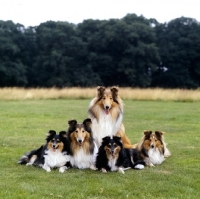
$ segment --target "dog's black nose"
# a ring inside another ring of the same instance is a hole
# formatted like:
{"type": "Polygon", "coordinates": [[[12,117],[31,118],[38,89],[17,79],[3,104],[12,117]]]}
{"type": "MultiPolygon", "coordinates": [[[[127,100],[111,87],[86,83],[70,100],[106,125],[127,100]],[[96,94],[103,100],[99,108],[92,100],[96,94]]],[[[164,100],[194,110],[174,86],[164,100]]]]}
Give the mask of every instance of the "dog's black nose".
{"type": "Polygon", "coordinates": [[[151,145],[151,148],[154,148],[154,145],[151,145]]]}
{"type": "Polygon", "coordinates": [[[56,148],[56,146],[57,145],[53,144],[53,148],[56,148]]]}
{"type": "Polygon", "coordinates": [[[82,140],[78,140],[79,143],[82,143],[82,140]]]}
{"type": "Polygon", "coordinates": [[[109,109],[109,106],[106,106],[106,109],[109,109]]]}

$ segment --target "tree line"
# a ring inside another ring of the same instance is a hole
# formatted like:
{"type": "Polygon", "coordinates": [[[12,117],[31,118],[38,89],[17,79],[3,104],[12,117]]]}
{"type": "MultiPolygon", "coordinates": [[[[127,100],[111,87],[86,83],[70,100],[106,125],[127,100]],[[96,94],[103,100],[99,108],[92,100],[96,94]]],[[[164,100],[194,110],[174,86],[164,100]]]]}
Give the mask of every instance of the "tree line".
{"type": "Polygon", "coordinates": [[[139,87],[143,88],[150,87],[179,88],[195,88],[200,87],[200,23],[194,19],[182,17],[172,20],[167,23],[160,23],[155,19],[147,19],[142,16],[138,16],[134,14],[129,14],[121,19],[99,20],[88,19],[76,25],[68,22],[59,22],[49,21],[42,23],[38,26],[25,28],[22,24],[15,24],[11,21],[0,21],[0,87],[9,87],[13,86],[28,87],[68,87],[72,86],[89,87],[100,85],[108,86],[117,85],[127,87],[139,87]]]}

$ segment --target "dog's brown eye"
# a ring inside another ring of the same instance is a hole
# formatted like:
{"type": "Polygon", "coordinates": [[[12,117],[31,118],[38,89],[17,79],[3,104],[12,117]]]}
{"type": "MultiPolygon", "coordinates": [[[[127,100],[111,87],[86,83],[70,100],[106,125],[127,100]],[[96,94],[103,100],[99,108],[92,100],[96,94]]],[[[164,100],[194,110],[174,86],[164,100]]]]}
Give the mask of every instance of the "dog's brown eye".
{"type": "Polygon", "coordinates": [[[110,98],[111,101],[113,98],[110,98]]]}
{"type": "Polygon", "coordinates": [[[77,133],[78,133],[78,130],[74,131],[77,133]]]}
{"type": "Polygon", "coordinates": [[[83,129],[82,133],[86,132],[84,131],[83,129]]]}

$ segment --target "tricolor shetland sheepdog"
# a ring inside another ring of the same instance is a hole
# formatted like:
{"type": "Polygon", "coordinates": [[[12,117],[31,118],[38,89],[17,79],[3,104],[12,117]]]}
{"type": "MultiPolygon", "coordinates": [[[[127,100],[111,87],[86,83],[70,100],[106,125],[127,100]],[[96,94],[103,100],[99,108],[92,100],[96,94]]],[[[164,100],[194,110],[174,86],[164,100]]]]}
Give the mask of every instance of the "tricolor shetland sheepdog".
{"type": "Polygon", "coordinates": [[[166,144],[164,141],[163,132],[157,131],[154,132],[156,133],[152,133],[152,131],[144,131],[144,135],[141,140],[136,146],[137,151],[138,150],[140,158],[141,158],[145,161],[146,165],[153,166],[157,164],[161,164],[165,159],[165,157],[167,157],[171,155],[169,150],[167,149],[166,144]]]}
{"type": "Polygon", "coordinates": [[[77,121],[76,120],[72,120],[68,121],[69,126],[68,131],[68,135],[70,146],[71,162],[72,167],[75,167],[80,169],[84,169],[89,168],[95,170],[95,163],[96,157],[98,150],[96,143],[94,141],[91,128],[91,119],[88,118],[83,121],[83,123],[77,123],[77,121]]]}
{"type": "Polygon", "coordinates": [[[96,97],[91,100],[88,111],[89,115],[89,119],[90,117],[92,121],[92,130],[95,141],[97,144],[98,148],[100,147],[102,140],[105,136],[116,136],[121,137],[122,142],[124,147],[127,148],[133,148],[128,138],[125,133],[125,129],[123,123],[122,125],[123,113],[123,102],[118,93],[118,88],[114,86],[115,87],[107,88],[100,86],[98,87],[97,88],[97,93],[96,97]]]}
{"type": "Polygon", "coordinates": [[[27,153],[23,156],[22,156],[18,162],[20,164],[33,165],[41,167],[47,171],[47,172],[51,172],[51,168],[59,168],[59,172],[63,173],[70,165],[69,145],[67,139],[67,134],[65,131],[61,131],[58,135],[54,130],[50,130],[47,135],[46,140],[46,144],[35,150],[33,150],[27,153]]]}
{"type": "Polygon", "coordinates": [[[107,136],[103,138],[102,144],[99,149],[96,160],[96,168],[104,173],[108,171],[118,171],[124,174],[124,170],[131,168],[136,169],[143,169],[145,164],[144,160],[140,160],[136,149],[126,149],[124,148],[120,137],[114,136],[112,138],[109,136],[107,136]]]}

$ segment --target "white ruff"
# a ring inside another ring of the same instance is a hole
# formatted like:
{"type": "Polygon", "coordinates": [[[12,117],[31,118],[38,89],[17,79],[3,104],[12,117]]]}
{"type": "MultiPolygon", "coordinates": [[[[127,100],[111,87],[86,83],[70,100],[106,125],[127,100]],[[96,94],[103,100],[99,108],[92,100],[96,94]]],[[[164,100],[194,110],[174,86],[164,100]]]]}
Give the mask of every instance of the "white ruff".
{"type": "Polygon", "coordinates": [[[111,171],[116,171],[120,168],[116,166],[116,158],[113,159],[112,157],[108,162],[108,164],[111,168],[111,171]]]}
{"type": "Polygon", "coordinates": [[[93,136],[99,148],[102,142],[102,138],[104,138],[106,136],[115,136],[118,131],[122,122],[122,114],[120,114],[117,120],[113,120],[113,119],[110,114],[106,115],[104,110],[101,110],[98,122],[96,118],[91,118],[92,120],[92,124],[91,129],[92,127],[93,136]]]}
{"type": "Polygon", "coordinates": [[[164,155],[165,154],[160,153],[160,151],[156,148],[151,149],[153,148],[151,148],[148,152],[149,159],[151,163],[156,164],[160,164],[165,160],[164,155]]]}
{"type": "Polygon", "coordinates": [[[95,165],[96,158],[98,150],[97,145],[96,147],[96,143],[94,143],[95,147],[94,148],[93,154],[86,154],[82,147],[80,147],[80,149],[72,156],[70,161],[72,166],[75,167],[80,168],[78,169],[83,169],[90,168],[95,165]]]}
{"type": "Polygon", "coordinates": [[[44,152],[47,154],[45,155],[44,156],[45,160],[44,167],[46,167],[46,166],[51,168],[64,166],[69,160],[70,162],[70,156],[65,153],[67,152],[63,152],[63,153],[58,150],[55,151],[55,152],[48,150],[44,152]]]}

